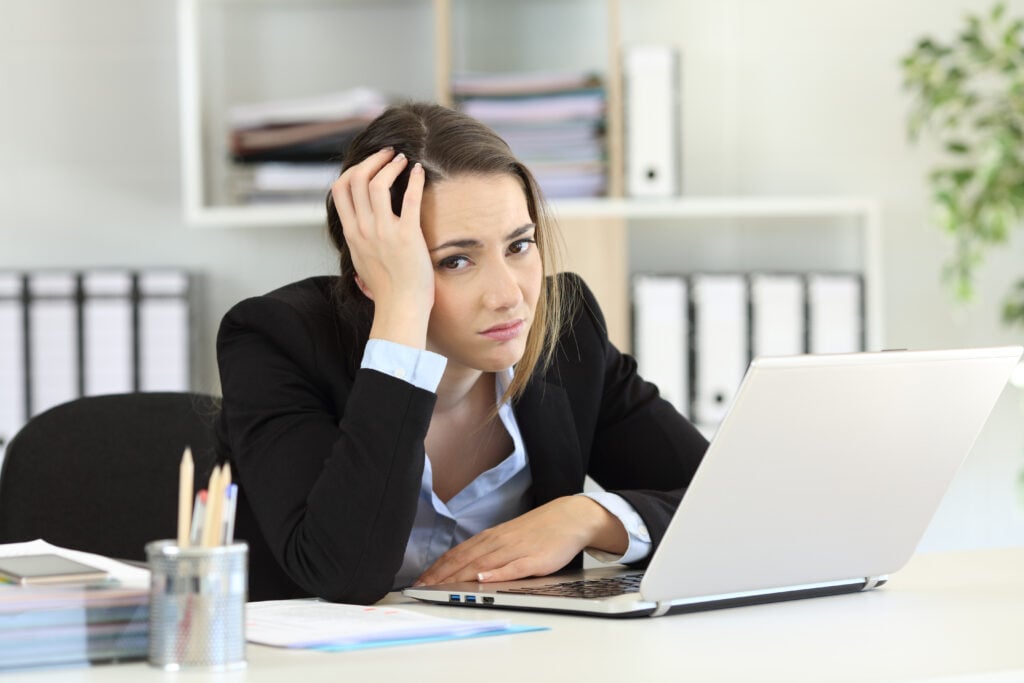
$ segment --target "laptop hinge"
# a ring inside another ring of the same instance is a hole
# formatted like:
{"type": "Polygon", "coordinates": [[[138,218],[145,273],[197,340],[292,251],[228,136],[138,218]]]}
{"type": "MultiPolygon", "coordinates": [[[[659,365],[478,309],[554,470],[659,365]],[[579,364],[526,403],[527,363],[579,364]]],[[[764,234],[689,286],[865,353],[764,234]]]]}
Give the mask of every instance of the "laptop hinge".
{"type": "Polygon", "coordinates": [[[662,616],[667,613],[671,606],[671,601],[657,601],[655,609],[649,616],[654,617],[662,616]]]}
{"type": "Polygon", "coordinates": [[[873,577],[865,577],[865,584],[861,590],[866,591],[871,590],[877,587],[880,583],[884,583],[886,577],[878,576],[873,577]]]}

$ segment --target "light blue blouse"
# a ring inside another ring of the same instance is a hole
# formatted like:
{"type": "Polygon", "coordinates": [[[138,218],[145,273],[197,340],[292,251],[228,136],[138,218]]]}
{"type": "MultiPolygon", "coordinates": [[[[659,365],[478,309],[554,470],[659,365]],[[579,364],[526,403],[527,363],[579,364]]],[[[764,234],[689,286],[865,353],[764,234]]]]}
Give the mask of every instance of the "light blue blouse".
{"type": "MultiPolygon", "coordinates": [[[[521,434],[511,406],[506,402],[500,406],[498,415],[513,441],[513,452],[498,465],[484,472],[446,503],[442,502],[433,491],[432,469],[428,453],[424,466],[415,521],[407,545],[403,563],[393,587],[397,589],[409,586],[446,551],[482,531],[531,510],[532,498],[530,494],[532,479],[521,434]]],[[[433,352],[412,348],[385,340],[371,339],[367,344],[362,361],[362,367],[385,373],[432,392],[436,391],[447,362],[446,358],[433,352]]],[[[621,520],[630,538],[626,553],[619,556],[588,548],[588,553],[602,561],[632,562],[647,557],[651,547],[649,534],[637,512],[620,496],[606,492],[584,493],[621,520]]],[[[496,376],[496,403],[500,400],[514,374],[511,368],[496,376]]]]}

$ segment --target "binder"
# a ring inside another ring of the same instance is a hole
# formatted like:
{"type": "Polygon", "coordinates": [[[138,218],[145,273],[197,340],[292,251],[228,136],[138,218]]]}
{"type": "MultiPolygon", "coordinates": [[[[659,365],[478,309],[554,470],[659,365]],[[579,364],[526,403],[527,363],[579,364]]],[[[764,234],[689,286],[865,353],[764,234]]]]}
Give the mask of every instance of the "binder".
{"type": "Polygon", "coordinates": [[[680,138],[678,106],[678,53],[673,45],[638,45],[624,49],[623,65],[625,114],[624,121],[626,154],[625,175],[627,194],[634,197],[668,197],[678,194],[680,185],[679,160],[680,138]]]}
{"type": "Polygon", "coordinates": [[[0,458],[6,445],[26,420],[26,408],[24,358],[24,345],[23,280],[20,274],[11,272],[0,272],[0,458]]]}
{"type": "Polygon", "coordinates": [[[809,349],[811,353],[844,353],[864,350],[863,297],[863,288],[861,276],[853,274],[809,274],[807,280],[809,336],[809,349]]]}
{"type": "Polygon", "coordinates": [[[754,273],[750,277],[751,317],[751,356],[778,356],[797,355],[805,352],[806,325],[804,277],[796,274],[776,274],[754,273]]]}
{"type": "Polygon", "coordinates": [[[686,280],[682,276],[660,275],[636,275],[633,280],[634,333],[633,346],[640,376],[656,385],[661,395],[681,413],[690,415],[688,377],[689,353],[688,296],[686,280]]]}
{"type": "Polygon", "coordinates": [[[92,271],[82,275],[83,301],[83,378],[85,395],[94,395],[131,392],[134,388],[133,338],[134,330],[132,303],[132,274],[127,271],[92,271]]]}
{"type": "Polygon", "coordinates": [[[79,396],[79,340],[77,296],[78,290],[77,278],[72,272],[36,272],[29,276],[28,364],[29,378],[29,402],[30,416],[79,396]]]}
{"type": "Polygon", "coordinates": [[[190,341],[191,335],[189,309],[190,283],[188,272],[174,270],[145,272],[138,275],[139,311],[138,328],[138,348],[139,390],[144,391],[188,391],[190,387],[190,341]]]}
{"type": "Polygon", "coordinates": [[[731,403],[749,363],[748,333],[749,329],[747,283],[743,275],[697,274],[691,278],[694,313],[694,396],[693,417],[699,426],[713,426],[720,422],[731,403]]]}

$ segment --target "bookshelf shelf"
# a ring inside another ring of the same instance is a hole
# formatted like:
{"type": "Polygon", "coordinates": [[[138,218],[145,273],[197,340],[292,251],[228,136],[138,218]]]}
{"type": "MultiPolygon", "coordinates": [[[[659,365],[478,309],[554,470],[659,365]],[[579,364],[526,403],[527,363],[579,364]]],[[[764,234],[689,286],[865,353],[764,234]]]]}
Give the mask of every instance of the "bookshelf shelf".
{"type": "MultiPolygon", "coordinates": [[[[238,204],[226,190],[232,171],[228,156],[225,123],[228,105],[278,97],[292,97],[373,84],[392,94],[450,104],[452,72],[495,69],[526,70],[554,64],[558,68],[599,70],[605,82],[607,102],[608,197],[551,201],[551,207],[566,236],[567,267],[584,275],[604,307],[612,339],[624,349],[630,348],[630,276],[650,267],[630,253],[638,240],[657,252],[665,235],[687,235],[687,239],[704,241],[712,226],[742,225],[742,239],[770,246],[779,232],[807,234],[822,252],[856,251],[856,268],[865,278],[868,348],[882,348],[881,214],[875,199],[860,197],[681,197],[661,199],[623,198],[623,111],[619,20],[645,16],[635,5],[614,0],[525,0],[515,3],[470,0],[178,0],[183,212],[188,226],[198,228],[314,227],[324,225],[323,202],[238,204]],[[823,248],[836,223],[857,227],[823,248]],[[501,18],[498,34],[484,30],[488,16],[501,18]],[[587,30],[559,31],[566,18],[587,30]],[[397,49],[380,50],[382,28],[388,44],[397,49]],[[853,232],[856,245],[845,239],[853,232]]],[[[709,265],[727,268],[729,253],[709,265]]]]}

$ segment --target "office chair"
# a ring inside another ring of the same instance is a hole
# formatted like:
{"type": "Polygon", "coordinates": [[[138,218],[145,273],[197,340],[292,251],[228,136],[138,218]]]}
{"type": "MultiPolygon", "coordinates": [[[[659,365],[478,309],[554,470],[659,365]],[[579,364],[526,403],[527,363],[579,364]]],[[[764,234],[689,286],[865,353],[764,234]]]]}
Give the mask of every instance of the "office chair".
{"type": "Polygon", "coordinates": [[[213,397],[191,393],[133,393],[80,398],[55,407],[32,418],[8,445],[0,476],[0,543],[43,539],[56,545],[126,560],[144,560],[147,541],[176,537],[179,465],[185,445],[191,446],[195,463],[195,488],[203,488],[216,458],[212,425],[218,408],[213,397]]]}

